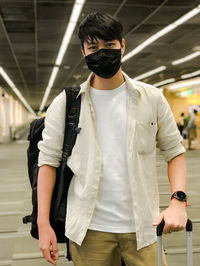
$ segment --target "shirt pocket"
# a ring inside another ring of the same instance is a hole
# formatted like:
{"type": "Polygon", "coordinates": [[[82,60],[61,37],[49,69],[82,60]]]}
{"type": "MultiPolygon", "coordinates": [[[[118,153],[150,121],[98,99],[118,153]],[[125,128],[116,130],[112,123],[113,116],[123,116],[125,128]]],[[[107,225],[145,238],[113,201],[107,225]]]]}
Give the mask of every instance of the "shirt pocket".
{"type": "Polygon", "coordinates": [[[155,149],[156,145],[157,124],[157,123],[152,121],[152,122],[145,123],[141,122],[137,122],[136,127],[136,143],[137,151],[142,154],[146,154],[151,152],[155,149]]]}

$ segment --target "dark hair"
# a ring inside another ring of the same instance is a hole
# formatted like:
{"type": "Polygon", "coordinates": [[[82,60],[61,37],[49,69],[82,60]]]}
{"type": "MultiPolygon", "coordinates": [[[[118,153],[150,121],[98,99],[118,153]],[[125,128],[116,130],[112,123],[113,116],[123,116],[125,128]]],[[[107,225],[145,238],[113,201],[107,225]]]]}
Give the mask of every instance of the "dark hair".
{"type": "Polygon", "coordinates": [[[118,40],[119,40],[121,44],[122,40],[123,25],[114,17],[105,13],[95,12],[87,15],[81,23],[79,27],[78,34],[80,41],[81,39],[82,48],[83,46],[84,41],[90,40],[92,41],[97,39],[97,38],[101,39],[105,41],[118,40]]]}

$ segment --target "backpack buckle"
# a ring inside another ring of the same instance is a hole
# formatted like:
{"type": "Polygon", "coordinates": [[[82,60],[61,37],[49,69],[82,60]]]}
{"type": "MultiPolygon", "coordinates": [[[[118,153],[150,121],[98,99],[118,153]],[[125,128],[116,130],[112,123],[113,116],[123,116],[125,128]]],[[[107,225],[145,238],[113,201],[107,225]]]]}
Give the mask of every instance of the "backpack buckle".
{"type": "Polygon", "coordinates": [[[76,132],[78,135],[80,133],[81,129],[82,128],[77,128],[79,127],[75,125],[77,124],[69,122],[68,125],[72,127],[72,130],[76,132]]]}
{"type": "Polygon", "coordinates": [[[23,217],[22,222],[23,220],[23,224],[26,224],[32,222],[32,216],[30,215],[23,217]]]}
{"type": "Polygon", "coordinates": [[[81,130],[81,128],[79,128],[76,126],[72,129],[75,130],[76,133],[79,134],[81,130]]]}

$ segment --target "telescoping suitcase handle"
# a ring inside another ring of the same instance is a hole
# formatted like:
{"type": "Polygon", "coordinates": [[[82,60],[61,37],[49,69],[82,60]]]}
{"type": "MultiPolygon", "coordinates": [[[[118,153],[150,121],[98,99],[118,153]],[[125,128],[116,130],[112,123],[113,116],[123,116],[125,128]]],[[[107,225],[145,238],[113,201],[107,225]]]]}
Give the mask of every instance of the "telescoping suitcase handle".
{"type": "MultiPolygon", "coordinates": [[[[188,219],[187,222],[186,226],[187,244],[187,266],[191,266],[193,265],[192,262],[192,221],[188,219]]],[[[162,236],[163,230],[165,223],[163,220],[157,227],[157,252],[158,266],[162,266],[162,236]]]]}

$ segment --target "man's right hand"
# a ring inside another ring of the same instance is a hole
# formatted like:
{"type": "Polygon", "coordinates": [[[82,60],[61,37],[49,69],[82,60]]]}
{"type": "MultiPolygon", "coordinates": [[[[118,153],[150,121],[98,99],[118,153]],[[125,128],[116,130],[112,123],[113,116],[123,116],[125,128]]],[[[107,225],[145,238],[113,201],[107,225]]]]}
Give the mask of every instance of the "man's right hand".
{"type": "Polygon", "coordinates": [[[51,224],[45,224],[41,225],[38,225],[39,235],[39,245],[40,249],[42,252],[45,259],[49,262],[54,265],[56,265],[56,260],[58,260],[59,259],[57,243],[57,239],[54,231],[50,225],[51,224]]]}

